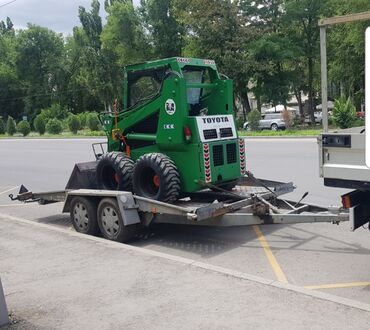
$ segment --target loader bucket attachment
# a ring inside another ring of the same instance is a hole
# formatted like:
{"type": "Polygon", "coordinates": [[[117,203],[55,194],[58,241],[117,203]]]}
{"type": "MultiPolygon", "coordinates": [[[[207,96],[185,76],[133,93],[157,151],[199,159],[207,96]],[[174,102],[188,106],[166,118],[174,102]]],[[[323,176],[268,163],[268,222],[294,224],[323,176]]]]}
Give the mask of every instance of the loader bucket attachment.
{"type": "Polygon", "coordinates": [[[94,161],[90,162],[75,164],[74,168],[68,182],[66,186],[66,190],[85,189],[97,189],[96,178],[96,169],[98,162],[94,161]]]}

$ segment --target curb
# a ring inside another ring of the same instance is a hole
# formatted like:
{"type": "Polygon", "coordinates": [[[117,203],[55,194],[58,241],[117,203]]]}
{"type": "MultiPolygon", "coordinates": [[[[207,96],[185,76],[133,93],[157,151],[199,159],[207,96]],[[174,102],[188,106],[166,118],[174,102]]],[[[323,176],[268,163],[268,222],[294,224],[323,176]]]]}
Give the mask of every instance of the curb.
{"type": "Polygon", "coordinates": [[[172,255],[143,248],[115,242],[107,240],[102,238],[81,234],[77,232],[37,222],[0,213],[0,220],[5,221],[10,220],[61,233],[71,236],[100,243],[111,247],[139,253],[172,261],[192,267],[209,271],[223,275],[229,276],[243,280],[246,280],[260,284],[301,294],[314,298],[327,301],[349,307],[365,311],[370,313],[370,304],[363,303],[358,301],[337,296],[320,291],[311,290],[292,284],[287,284],[273,280],[267,279],[247,273],[236,271],[231,269],[213,265],[187,258],[172,255]]]}
{"type": "Polygon", "coordinates": [[[4,295],[4,293],[2,285],[1,278],[0,279],[0,327],[9,324],[9,320],[8,311],[4,295]]]}

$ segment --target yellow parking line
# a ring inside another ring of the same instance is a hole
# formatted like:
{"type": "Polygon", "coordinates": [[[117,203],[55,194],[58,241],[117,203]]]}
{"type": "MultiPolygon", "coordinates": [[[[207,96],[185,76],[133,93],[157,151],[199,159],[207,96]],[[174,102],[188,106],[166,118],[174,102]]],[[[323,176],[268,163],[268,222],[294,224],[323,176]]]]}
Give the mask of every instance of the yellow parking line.
{"type": "Polygon", "coordinates": [[[258,238],[261,245],[262,246],[271,266],[276,276],[278,281],[285,283],[288,283],[287,279],[279,264],[272,251],[268,243],[259,227],[260,226],[254,225],[253,228],[258,238]]]}
{"type": "Polygon", "coordinates": [[[317,290],[322,289],[326,289],[345,288],[357,287],[366,286],[370,286],[370,282],[353,282],[351,283],[341,283],[329,284],[319,285],[309,286],[305,286],[306,289],[317,290]]]}

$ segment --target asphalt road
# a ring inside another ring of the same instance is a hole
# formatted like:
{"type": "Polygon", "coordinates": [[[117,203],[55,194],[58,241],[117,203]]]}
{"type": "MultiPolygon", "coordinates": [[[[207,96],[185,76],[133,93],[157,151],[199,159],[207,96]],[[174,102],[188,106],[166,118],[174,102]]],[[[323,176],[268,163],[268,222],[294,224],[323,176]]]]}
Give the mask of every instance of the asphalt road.
{"type": "MultiPolygon", "coordinates": [[[[364,302],[370,304],[370,233],[362,229],[354,233],[350,232],[348,224],[337,226],[329,224],[302,224],[287,226],[267,226],[261,227],[263,237],[268,243],[272,253],[282,272],[289,283],[304,286],[325,286],[317,288],[330,293],[364,302]]],[[[60,215],[61,205],[52,205],[41,207],[37,205],[11,206],[6,197],[8,190],[22,183],[33,190],[52,190],[64,188],[74,163],[93,160],[91,145],[94,140],[0,140],[0,212],[55,225],[70,226],[68,215],[60,215]]],[[[256,228],[247,227],[239,228],[206,228],[178,226],[160,226],[149,232],[145,232],[131,244],[153,250],[186,257],[272,279],[276,278],[276,271],[261,244],[261,237],[257,237],[256,228]]],[[[318,178],[318,157],[317,144],[314,139],[252,139],[246,141],[247,166],[257,177],[285,181],[293,181],[297,186],[297,190],[288,197],[297,200],[306,191],[311,192],[305,201],[326,206],[339,204],[342,190],[323,187],[322,179],[318,178]]]]}

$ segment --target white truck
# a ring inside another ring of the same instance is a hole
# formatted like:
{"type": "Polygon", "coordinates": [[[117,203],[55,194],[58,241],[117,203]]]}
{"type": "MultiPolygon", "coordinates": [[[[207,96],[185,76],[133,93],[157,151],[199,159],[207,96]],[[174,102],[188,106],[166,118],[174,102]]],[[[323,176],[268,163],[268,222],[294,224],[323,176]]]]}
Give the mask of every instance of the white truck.
{"type": "Polygon", "coordinates": [[[370,169],[366,166],[365,159],[365,127],[359,127],[322,134],[319,139],[319,148],[320,176],[324,178],[324,185],[331,187],[352,189],[353,191],[342,196],[342,204],[344,208],[349,210],[351,230],[355,230],[360,227],[368,224],[370,230],[370,169]]]}

